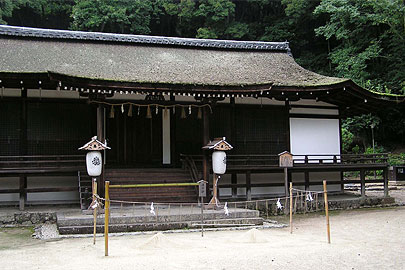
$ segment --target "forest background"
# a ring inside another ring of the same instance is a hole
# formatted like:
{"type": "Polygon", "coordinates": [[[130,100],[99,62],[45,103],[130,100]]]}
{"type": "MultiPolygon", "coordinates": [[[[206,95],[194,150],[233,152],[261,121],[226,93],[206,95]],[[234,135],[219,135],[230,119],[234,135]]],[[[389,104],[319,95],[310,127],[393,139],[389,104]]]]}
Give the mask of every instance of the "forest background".
{"type": "MultiPolygon", "coordinates": [[[[274,41],[288,41],[295,60],[305,68],[324,75],[349,78],[368,90],[385,93],[389,95],[405,95],[405,0],[0,0],[0,24],[35,27],[133,34],[220,39],[274,41]]],[[[345,119],[342,124],[343,150],[347,153],[372,153],[372,130],[376,141],[375,152],[391,151],[401,153],[402,158],[391,162],[404,162],[405,122],[405,110],[391,107],[374,113],[345,119]]]]}

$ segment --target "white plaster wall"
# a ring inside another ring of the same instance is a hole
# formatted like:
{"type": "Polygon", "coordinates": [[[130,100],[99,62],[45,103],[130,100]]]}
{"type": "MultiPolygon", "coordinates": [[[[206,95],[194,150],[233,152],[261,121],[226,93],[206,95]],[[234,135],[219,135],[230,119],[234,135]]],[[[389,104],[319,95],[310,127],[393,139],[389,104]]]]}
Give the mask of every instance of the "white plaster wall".
{"type": "Polygon", "coordinates": [[[340,154],[340,140],[339,119],[325,119],[303,118],[290,118],[290,139],[291,153],[294,155],[317,154],[329,154],[336,155],[340,154]]]}
{"type": "MultiPolygon", "coordinates": [[[[8,177],[4,178],[0,178],[0,189],[18,189],[19,187],[19,177],[8,177]]],[[[15,193],[11,194],[0,194],[0,202],[7,202],[18,201],[19,199],[19,195],[18,193],[15,193]]]]}
{"type": "MultiPolygon", "coordinates": [[[[316,156],[316,154],[324,155],[331,154],[331,156],[322,156],[322,158],[328,158],[332,159],[334,155],[340,155],[340,138],[339,119],[326,119],[304,118],[290,118],[290,133],[291,153],[295,155],[300,155],[311,154],[316,156]]],[[[309,175],[310,181],[320,181],[325,180],[336,181],[340,181],[340,172],[311,172],[309,175]]],[[[340,191],[340,185],[328,186],[329,191],[340,191]]],[[[310,190],[322,190],[323,186],[317,186],[311,185],[310,190]]],[[[316,160],[312,162],[317,162],[316,160]]]]}

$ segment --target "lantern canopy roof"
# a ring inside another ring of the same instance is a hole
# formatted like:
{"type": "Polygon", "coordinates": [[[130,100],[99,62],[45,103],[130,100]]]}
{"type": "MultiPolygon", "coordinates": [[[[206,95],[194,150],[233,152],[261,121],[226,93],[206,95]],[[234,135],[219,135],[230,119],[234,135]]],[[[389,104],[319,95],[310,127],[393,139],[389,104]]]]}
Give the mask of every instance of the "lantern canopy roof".
{"type": "Polygon", "coordinates": [[[97,136],[95,136],[91,138],[91,141],[90,141],[83,146],[79,148],[79,150],[83,150],[98,151],[107,149],[111,149],[112,148],[108,147],[106,142],[104,143],[100,142],[97,138],[97,136]]]}
{"type": "Polygon", "coordinates": [[[233,149],[233,148],[227,141],[226,143],[225,137],[221,137],[223,138],[216,138],[208,143],[206,146],[205,146],[201,148],[205,150],[209,150],[211,149],[216,150],[225,151],[233,149]]]}
{"type": "Polygon", "coordinates": [[[288,156],[286,155],[292,156],[292,154],[290,152],[286,151],[283,152],[278,154],[280,156],[288,156]]]}

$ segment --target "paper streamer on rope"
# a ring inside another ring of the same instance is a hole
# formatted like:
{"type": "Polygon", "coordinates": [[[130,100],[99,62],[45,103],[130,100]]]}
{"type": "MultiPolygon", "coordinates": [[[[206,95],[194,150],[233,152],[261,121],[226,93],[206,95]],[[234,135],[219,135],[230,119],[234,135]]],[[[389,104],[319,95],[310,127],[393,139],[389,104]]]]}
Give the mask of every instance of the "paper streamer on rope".
{"type": "Polygon", "coordinates": [[[95,195],[95,197],[91,203],[88,208],[88,210],[92,209],[93,210],[104,205],[103,204],[101,201],[100,197],[97,195],[95,195]]]}
{"type": "Polygon", "coordinates": [[[99,205],[97,201],[98,200],[95,200],[93,205],[90,207],[93,209],[97,208],[99,205]]]}
{"type": "Polygon", "coordinates": [[[306,200],[312,202],[313,200],[311,193],[310,191],[306,196],[306,200]]]}
{"type": "Polygon", "coordinates": [[[124,105],[122,103],[121,108],[121,112],[124,113],[125,112],[124,107],[124,105]]]}
{"type": "Polygon", "coordinates": [[[154,206],[152,201],[150,208],[150,213],[154,215],[156,215],[155,211],[154,210],[154,206]]]}
{"type": "Polygon", "coordinates": [[[281,210],[283,207],[283,206],[280,201],[280,199],[279,197],[276,204],[277,206],[277,208],[281,210]]]}
{"type": "Polygon", "coordinates": [[[225,215],[228,216],[229,216],[229,210],[227,206],[227,202],[225,202],[224,209],[225,215]]]}

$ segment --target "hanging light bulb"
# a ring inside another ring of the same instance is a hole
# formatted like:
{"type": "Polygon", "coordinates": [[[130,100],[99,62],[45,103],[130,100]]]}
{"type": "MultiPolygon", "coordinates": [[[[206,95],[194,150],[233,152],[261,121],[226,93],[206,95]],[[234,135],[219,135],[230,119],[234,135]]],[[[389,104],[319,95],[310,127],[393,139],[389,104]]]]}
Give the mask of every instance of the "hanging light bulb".
{"type": "Polygon", "coordinates": [[[112,104],[111,108],[109,118],[114,118],[114,107],[112,104]]]}
{"type": "Polygon", "coordinates": [[[202,119],[202,111],[201,107],[198,108],[197,119],[202,119]]]}
{"type": "Polygon", "coordinates": [[[147,107],[146,118],[151,119],[152,118],[150,106],[148,105],[147,107]]]}
{"type": "Polygon", "coordinates": [[[132,117],[133,113],[133,106],[134,105],[130,104],[128,112],[128,117],[132,117]]]}
{"type": "Polygon", "coordinates": [[[182,107],[181,114],[180,118],[183,119],[187,118],[186,117],[186,115],[184,107],[182,107]]]}

